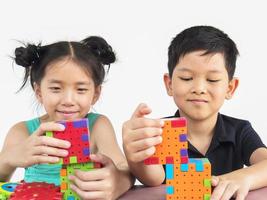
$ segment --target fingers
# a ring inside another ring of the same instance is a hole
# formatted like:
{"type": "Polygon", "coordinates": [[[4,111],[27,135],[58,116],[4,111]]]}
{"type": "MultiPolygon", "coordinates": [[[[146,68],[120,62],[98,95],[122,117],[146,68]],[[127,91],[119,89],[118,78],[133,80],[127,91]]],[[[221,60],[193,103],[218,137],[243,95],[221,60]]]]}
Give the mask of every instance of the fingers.
{"type": "Polygon", "coordinates": [[[215,200],[220,199],[221,199],[222,196],[226,188],[228,183],[225,181],[221,181],[223,182],[219,182],[219,183],[215,188],[213,191],[212,196],[211,194],[211,199],[215,200]]]}
{"type": "Polygon", "coordinates": [[[104,166],[105,166],[113,162],[110,158],[102,154],[91,154],[90,157],[90,159],[94,162],[100,163],[104,166]]]}
{"type": "Polygon", "coordinates": [[[132,142],[148,138],[156,137],[157,136],[161,136],[162,134],[162,128],[146,127],[148,128],[143,128],[132,131],[132,133],[128,135],[127,136],[125,139],[130,141],[132,142]]]}
{"type": "Polygon", "coordinates": [[[60,157],[66,157],[68,155],[68,151],[67,150],[55,148],[47,146],[36,146],[34,150],[33,155],[46,155],[60,157]]]}
{"type": "Polygon", "coordinates": [[[47,131],[63,131],[65,129],[64,125],[58,123],[52,122],[45,122],[47,123],[42,123],[39,127],[34,133],[34,135],[36,135],[38,136],[45,135],[43,134],[47,131]]]}
{"type": "Polygon", "coordinates": [[[142,150],[138,152],[132,153],[128,155],[127,159],[133,162],[138,163],[136,162],[141,162],[143,161],[154,154],[156,149],[154,146],[152,146],[144,150],[142,150]]]}
{"type": "Polygon", "coordinates": [[[42,164],[53,163],[57,163],[59,162],[59,158],[57,157],[50,156],[44,155],[39,155],[37,156],[33,156],[32,159],[33,159],[31,163],[36,164],[42,164]]]}
{"type": "Polygon", "coordinates": [[[105,168],[98,168],[100,169],[95,169],[88,171],[75,170],[74,175],[75,173],[75,176],[71,176],[69,177],[71,181],[74,178],[72,177],[76,177],[82,181],[97,181],[101,180],[106,179],[111,175],[109,171],[105,168]]]}
{"type": "MultiPolygon", "coordinates": [[[[89,191],[91,192],[81,190],[80,188],[75,185],[71,184],[70,187],[73,191],[77,193],[81,198],[85,200],[90,200],[103,199],[107,198],[104,196],[106,196],[104,192],[102,191],[89,191]]],[[[94,184],[96,184],[95,182],[94,184]]]]}
{"type": "Polygon", "coordinates": [[[133,152],[138,152],[149,148],[156,145],[160,144],[162,141],[162,137],[160,136],[155,136],[157,137],[144,138],[146,139],[139,140],[131,143],[126,147],[124,147],[128,149],[128,151],[133,152]]]}
{"type": "Polygon", "coordinates": [[[219,181],[219,177],[215,176],[212,176],[211,181],[212,186],[215,187],[218,185],[219,181]]]}
{"type": "Polygon", "coordinates": [[[132,115],[131,119],[137,118],[144,117],[144,115],[146,115],[152,112],[151,111],[151,110],[146,104],[142,103],[138,105],[138,106],[132,115]]]}
{"type": "Polygon", "coordinates": [[[35,144],[36,146],[43,145],[55,147],[61,148],[65,148],[65,149],[70,147],[71,145],[69,141],[59,139],[51,137],[43,136],[39,136],[41,137],[37,137],[39,138],[35,140],[35,144]]]}

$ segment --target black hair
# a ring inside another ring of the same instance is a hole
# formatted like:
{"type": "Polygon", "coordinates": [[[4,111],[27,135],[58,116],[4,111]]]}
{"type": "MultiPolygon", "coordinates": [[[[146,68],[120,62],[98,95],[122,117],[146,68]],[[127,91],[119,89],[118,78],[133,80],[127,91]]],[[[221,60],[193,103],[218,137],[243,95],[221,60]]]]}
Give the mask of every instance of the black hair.
{"type": "Polygon", "coordinates": [[[104,65],[108,65],[108,71],[111,63],[115,62],[116,58],[111,46],[103,38],[96,36],[91,36],[79,42],[71,41],[62,41],[58,42],[48,45],[44,46],[32,44],[29,43],[22,47],[15,48],[15,55],[14,59],[17,65],[19,65],[25,68],[25,73],[22,85],[19,90],[21,90],[26,84],[29,78],[32,88],[34,88],[34,83],[40,84],[45,72],[46,67],[53,62],[65,58],[69,58],[78,64],[86,68],[91,75],[96,87],[102,84],[104,80],[106,72],[104,65]]]}
{"type": "Polygon", "coordinates": [[[172,77],[172,74],[175,67],[179,62],[179,59],[185,55],[194,51],[201,50],[205,51],[204,55],[215,53],[222,53],[224,57],[226,68],[228,75],[230,81],[233,78],[236,66],[236,59],[239,53],[236,45],[233,40],[229,38],[227,34],[216,28],[211,26],[195,26],[184,30],[180,33],[172,40],[168,50],[168,69],[170,77],[172,77]]]}

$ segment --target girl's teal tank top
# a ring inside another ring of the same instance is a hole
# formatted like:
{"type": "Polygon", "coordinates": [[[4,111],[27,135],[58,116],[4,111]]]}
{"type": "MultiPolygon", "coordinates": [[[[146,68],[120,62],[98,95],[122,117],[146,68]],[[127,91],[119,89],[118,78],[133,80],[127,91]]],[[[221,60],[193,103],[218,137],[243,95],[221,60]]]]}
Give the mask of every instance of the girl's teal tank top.
{"type": "MultiPolygon", "coordinates": [[[[48,164],[38,164],[25,168],[24,181],[27,182],[43,182],[52,183],[58,186],[60,185],[60,171],[62,166],[59,164],[52,164],[54,165],[48,164]]],[[[35,118],[33,119],[25,122],[30,135],[40,126],[40,122],[39,118],[35,118]]],[[[100,115],[96,113],[89,113],[87,116],[89,123],[89,128],[90,132],[92,132],[92,128],[95,122],[100,115]]]]}

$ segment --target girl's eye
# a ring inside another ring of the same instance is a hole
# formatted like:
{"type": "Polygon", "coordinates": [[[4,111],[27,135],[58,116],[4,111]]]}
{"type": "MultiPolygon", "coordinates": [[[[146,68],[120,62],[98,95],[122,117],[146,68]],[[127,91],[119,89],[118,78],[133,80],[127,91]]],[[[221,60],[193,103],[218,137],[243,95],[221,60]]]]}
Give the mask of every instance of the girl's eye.
{"type": "Polygon", "coordinates": [[[218,79],[207,79],[208,82],[217,82],[221,80],[218,79]]]}
{"type": "Polygon", "coordinates": [[[189,77],[179,77],[180,79],[184,81],[189,81],[194,79],[190,77],[189,77]]]}
{"type": "Polygon", "coordinates": [[[60,90],[60,87],[49,87],[49,89],[55,91],[60,90]]]}

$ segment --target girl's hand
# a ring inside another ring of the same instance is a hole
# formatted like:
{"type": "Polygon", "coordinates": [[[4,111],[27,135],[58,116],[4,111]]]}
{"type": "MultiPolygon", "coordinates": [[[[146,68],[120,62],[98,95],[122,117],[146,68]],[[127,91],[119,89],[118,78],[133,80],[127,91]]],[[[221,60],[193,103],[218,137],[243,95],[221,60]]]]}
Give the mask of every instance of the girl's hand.
{"type": "Polygon", "coordinates": [[[247,195],[249,191],[250,186],[250,182],[247,177],[242,176],[237,174],[236,174],[231,173],[220,176],[213,176],[212,179],[212,184],[215,188],[212,193],[211,199],[209,200],[228,200],[232,198],[230,197],[234,197],[238,200],[244,200],[247,195]]]}
{"type": "Polygon", "coordinates": [[[84,200],[98,199],[113,200],[118,198],[118,192],[120,180],[119,179],[119,172],[111,159],[104,155],[99,154],[97,155],[90,155],[91,161],[101,163],[102,168],[89,171],[84,171],[76,170],[74,175],[69,177],[73,184],[70,185],[71,189],[74,191],[84,200]]]}
{"type": "Polygon", "coordinates": [[[141,162],[155,153],[155,146],[163,141],[161,136],[162,132],[162,127],[164,123],[158,119],[148,119],[143,117],[151,112],[151,110],[146,104],[140,104],[135,111],[132,116],[130,120],[125,122],[123,125],[122,134],[123,132],[123,147],[127,160],[134,163],[141,162]]]}
{"type": "Polygon", "coordinates": [[[21,167],[25,168],[35,164],[48,163],[56,163],[59,161],[59,157],[63,157],[67,156],[68,152],[67,150],[64,150],[64,148],[69,148],[71,144],[67,141],[62,140],[50,137],[44,136],[45,131],[62,131],[65,129],[64,125],[59,124],[54,122],[48,122],[46,123],[42,123],[38,129],[30,136],[19,144],[11,146],[7,149],[4,150],[8,158],[10,158],[9,161],[10,166],[15,167],[21,167]]]}

